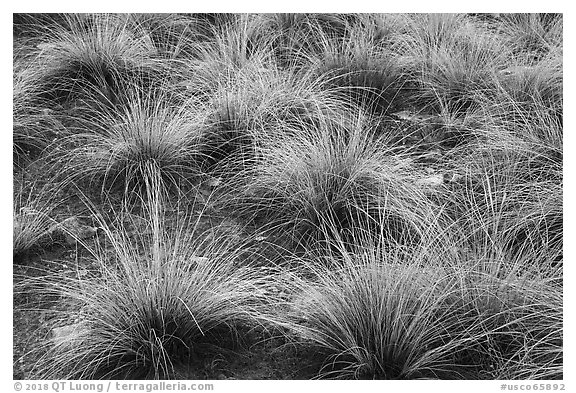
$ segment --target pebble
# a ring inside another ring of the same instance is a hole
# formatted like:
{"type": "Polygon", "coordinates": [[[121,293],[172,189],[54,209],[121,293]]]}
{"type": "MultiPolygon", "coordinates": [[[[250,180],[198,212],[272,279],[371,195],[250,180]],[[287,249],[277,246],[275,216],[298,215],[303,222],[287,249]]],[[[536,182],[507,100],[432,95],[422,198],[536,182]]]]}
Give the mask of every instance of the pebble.
{"type": "Polygon", "coordinates": [[[416,181],[416,184],[425,186],[429,186],[436,187],[442,185],[444,182],[444,176],[439,174],[438,174],[423,178],[416,181]]]}
{"type": "Polygon", "coordinates": [[[222,182],[222,179],[218,177],[219,178],[213,178],[207,182],[207,185],[212,188],[218,187],[222,182]]]}
{"type": "Polygon", "coordinates": [[[198,256],[192,256],[189,260],[193,263],[199,264],[198,265],[207,263],[209,260],[209,258],[208,257],[198,256]]]}

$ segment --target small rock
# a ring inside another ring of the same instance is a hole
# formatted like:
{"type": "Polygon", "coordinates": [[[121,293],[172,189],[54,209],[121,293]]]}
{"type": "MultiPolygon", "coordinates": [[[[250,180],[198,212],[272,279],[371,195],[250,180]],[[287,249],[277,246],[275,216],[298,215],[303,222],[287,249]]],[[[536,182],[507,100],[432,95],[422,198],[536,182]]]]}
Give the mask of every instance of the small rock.
{"type": "Polygon", "coordinates": [[[58,224],[54,230],[55,234],[61,233],[64,237],[67,244],[70,245],[75,245],[77,241],[85,239],[90,238],[96,235],[98,228],[93,227],[83,224],[79,218],[75,216],[66,219],[58,224]]]}
{"type": "Polygon", "coordinates": [[[439,174],[437,174],[424,178],[420,179],[416,181],[416,184],[425,186],[429,186],[434,187],[441,186],[444,182],[444,176],[439,174]]]}
{"type": "Polygon", "coordinates": [[[397,119],[404,120],[410,120],[413,118],[413,114],[412,114],[408,111],[401,111],[399,112],[394,113],[391,115],[397,118],[397,119]]]}
{"type": "Polygon", "coordinates": [[[433,149],[420,156],[420,160],[426,162],[431,163],[435,163],[441,160],[442,158],[442,152],[438,149],[433,149]]]}
{"type": "Polygon", "coordinates": [[[392,115],[401,120],[413,122],[421,122],[426,121],[435,120],[439,117],[435,115],[419,114],[408,111],[401,111],[393,114],[392,115]]]}
{"type": "Polygon", "coordinates": [[[49,43],[41,43],[36,46],[37,48],[38,49],[43,51],[46,50],[51,50],[55,48],[55,47],[53,44],[49,43]]]}
{"type": "Polygon", "coordinates": [[[206,183],[207,185],[208,186],[212,188],[218,187],[222,182],[222,178],[218,177],[214,178],[212,178],[206,183]]]}
{"type": "Polygon", "coordinates": [[[38,212],[37,210],[30,208],[26,206],[20,208],[19,213],[22,215],[37,214],[38,212]]]}
{"type": "Polygon", "coordinates": [[[175,87],[184,88],[188,90],[193,90],[197,87],[191,82],[187,81],[183,81],[176,84],[175,83],[175,87]]]}
{"type": "Polygon", "coordinates": [[[201,256],[193,256],[189,259],[192,263],[196,263],[197,265],[206,264],[209,260],[209,258],[201,256]]]}
{"type": "Polygon", "coordinates": [[[83,329],[80,324],[73,324],[65,326],[53,328],[51,332],[51,340],[56,346],[68,344],[80,335],[83,329]]]}
{"type": "Polygon", "coordinates": [[[525,73],[531,72],[534,68],[530,66],[512,66],[507,68],[500,71],[499,71],[501,75],[505,76],[520,75],[524,74],[525,73]]]}
{"type": "Polygon", "coordinates": [[[457,183],[461,182],[464,178],[462,175],[457,174],[453,173],[455,174],[445,174],[444,177],[444,181],[450,183],[457,183]]]}

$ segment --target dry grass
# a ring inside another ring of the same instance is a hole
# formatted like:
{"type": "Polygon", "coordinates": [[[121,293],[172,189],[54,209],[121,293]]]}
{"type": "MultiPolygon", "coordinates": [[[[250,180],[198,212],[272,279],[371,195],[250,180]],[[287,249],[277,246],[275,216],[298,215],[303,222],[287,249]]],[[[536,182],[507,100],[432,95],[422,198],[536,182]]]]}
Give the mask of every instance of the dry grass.
{"type": "MultiPolygon", "coordinates": [[[[14,155],[32,160],[33,166],[16,165],[15,171],[38,171],[47,158],[49,172],[67,180],[62,187],[99,191],[105,198],[93,210],[97,216],[111,209],[107,198],[120,190],[127,210],[148,206],[141,235],[134,239],[120,223],[102,223],[113,252],[92,248],[92,259],[99,268],[96,279],[50,279],[50,290],[81,306],[70,344],[49,345],[38,375],[51,378],[174,377],[179,363],[196,362],[210,344],[225,343],[248,328],[264,324],[282,329],[302,347],[320,350],[319,378],[408,378],[551,379],[562,378],[563,184],[563,16],[536,14],[495,15],[326,15],[322,14],[194,15],[80,15],[17,17],[15,29],[21,36],[14,59],[14,155]],[[184,208],[195,192],[206,193],[199,179],[210,179],[211,215],[236,219],[245,225],[246,242],[199,241],[195,209],[184,208]],[[258,269],[242,259],[256,248],[261,254],[247,258],[274,269],[258,269]],[[282,251],[268,256],[268,242],[253,240],[265,237],[282,251]],[[169,225],[178,213],[189,218],[169,225]]],[[[15,253],[35,245],[57,201],[43,193],[15,202],[15,253]]]]}
{"type": "Polygon", "coordinates": [[[220,238],[218,242],[208,242],[197,227],[199,219],[180,218],[175,225],[164,218],[164,205],[157,178],[155,183],[150,184],[145,216],[134,222],[146,223],[138,226],[136,238],[122,223],[129,216],[127,212],[119,214],[117,223],[101,223],[109,248],[90,248],[90,256],[99,274],[71,278],[51,275],[34,279],[35,284],[46,293],[52,293],[62,297],[62,303],[74,306],[56,315],[56,325],[69,324],[67,334],[62,341],[48,341],[37,368],[39,378],[91,379],[114,378],[147,378],[164,379],[178,375],[180,365],[195,361],[241,340],[241,332],[262,324],[266,320],[261,316],[268,300],[261,294],[271,280],[262,269],[244,263],[245,249],[230,239],[220,238]]]}
{"type": "Polygon", "coordinates": [[[324,378],[415,379],[419,378],[512,379],[556,379],[562,377],[562,287],[553,280],[534,276],[525,258],[516,259],[512,267],[494,255],[471,254],[465,255],[429,245],[424,252],[417,250],[403,254],[365,239],[357,239],[358,249],[351,251],[338,240],[319,257],[292,261],[292,266],[297,266],[286,279],[294,295],[289,301],[292,312],[278,317],[304,345],[311,345],[326,356],[318,376],[324,378]]]}
{"type": "Polygon", "coordinates": [[[73,182],[87,182],[105,191],[117,185],[126,193],[144,186],[149,179],[151,172],[159,171],[166,188],[180,185],[192,179],[198,172],[197,161],[199,157],[202,134],[198,126],[202,121],[201,103],[192,101],[186,102],[179,107],[175,107],[173,97],[166,95],[159,100],[149,98],[141,99],[137,96],[132,98],[125,109],[114,112],[103,112],[99,118],[93,118],[89,123],[83,123],[79,130],[60,140],[61,146],[53,160],[63,175],[73,182]]]}
{"type": "Polygon", "coordinates": [[[34,183],[29,189],[21,185],[15,191],[13,201],[13,256],[14,260],[19,260],[24,257],[29,252],[40,249],[44,246],[50,245],[50,229],[54,227],[57,222],[55,219],[55,210],[65,202],[60,199],[58,187],[50,184],[44,186],[34,183]]]}
{"type": "Polygon", "coordinates": [[[373,138],[373,132],[365,118],[359,117],[349,124],[332,123],[283,129],[283,134],[271,134],[257,150],[257,161],[247,177],[240,177],[244,185],[237,212],[249,220],[255,220],[270,229],[278,230],[285,235],[291,235],[295,242],[321,240],[326,232],[321,229],[328,227],[345,237],[370,227],[372,231],[383,231],[396,240],[418,237],[421,228],[434,217],[432,201],[426,196],[424,188],[418,184],[418,176],[408,158],[397,155],[382,141],[373,138]]]}

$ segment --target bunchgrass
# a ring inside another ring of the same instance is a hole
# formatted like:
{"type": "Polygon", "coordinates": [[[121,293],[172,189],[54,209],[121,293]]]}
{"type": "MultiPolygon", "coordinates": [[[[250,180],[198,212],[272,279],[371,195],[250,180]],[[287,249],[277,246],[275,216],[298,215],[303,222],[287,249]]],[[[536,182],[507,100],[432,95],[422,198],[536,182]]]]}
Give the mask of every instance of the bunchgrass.
{"type": "Polygon", "coordinates": [[[562,14],[543,13],[539,14],[517,13],[519,14],[503,14],[501,17],[502,23],[500,26],[508,47],[518,56],[522,58],[527,62],[537,61],[548,54],[562,48],[563,40],[563,18],[562,14]]]}
{"type": "MultiPolygon", "coordinates": [[[[563,141],[561,120],[541,102],[533,101],[531,105],[541,110],[525,113],[519,101],[510,100],[514,105],[506,109],[489,103],[483,104],[486,122],[472,131],[475,136],[470,143],[455,150],[454,165],[466,179],[463,185],[451,190],[446,199],[455,200],[454,206],[464,214],[459,217],[468,223],[463,225],[463,233],[473,234],[477,231],[483,233],[489,229],[495,239],[509,251],[530,255],[535,260],[562,261],[562,249],[563,141]]],[[[483,243],[472,236],[471,244],[483,243]]]]}
{"type": "MultiPolygon", "coordinates": [[[[562,191],[562,153],[553,147],[552,142],[546,144],[533,133],[530,138],[526,136],[522,138],[516,136],[498,137],[491,141],[484,141],[475,150],[475,158],[464,159],[461,166],[467,179],[465,186],[455,190],[448,198],[454,198],[454,204],[460,212],[459,224],[470,247],[493,245],[513,254],[522,254],[534,264],[545,263],[540,268],[545,270],[550,268],[547,264],[555,264],[562,259],[562,218],[563,214],[562,191]],[[479,238],[474,234],[481,234],[479,238]]],[[[535,130],[525,129],[527,135],[535,130]]],[[[503,129],[496,129],[501,134],[505,133],[503,129]]],[[[561,145],[561,140],[554,143],[561,145]]]]}
{"type": "Polygon", "coordinates": [[[192,15],[146,13],[148,14],[131,14],[126,17],[134,30],[140,31],[143,37],[149,37],[161,58],[174,60],[179,59],[185,59],[193,57],[197,54],[199,43],[208,39],[206,31],[207,27],[205,23],[192,15]]]}
{"type": "Polygon", "coordinates": [[[270,37],[264,36],[254,37],[256,26],[251,16],[242,14],[223,25],[227,27],[212,26],[212,38],[198,46],[197,53],[189,60],[187,65],[183,67],[185,74],[185,83],[193,94],[202,96],[209,95],[214,91],[224,82],[234,78],[237,73],[252,69],[256,70],[269,69],[274,63],[269,42],[270,37]]]}
{"type": "Polygon", "coordinates": [[[201,360],[221,347],[225,348],[237,342],[241,329],[249,329],[260,324],[261,306],[266,303],[260,294],[268,281],[262,270],[243,262],[243,248],[223,238],[209,240],[198,227],[199,219],[165,220],[161,188],[157,178],[149,187],[145,220],[132,220],[132,225],[136,225],[136,235],[121,223],[131,215],[120,214],[117,221],[110,225],[102,224],[108,247],[91,249],[91,260],[97,272],[85,277],[44,277],[48,284],[40,285],[43,291],[58,294],[69,307],[67,311],[56,315],[56,325],[69,323],[68,335],[62,339],[45,342],[47,351],[41,357],[38,377],[46,378],[83,379],[118,378],[171,378],[184,370],[190,362],[201,360]]]}
{"type": "Polygon", "coordinates": [[[67,22],[62,25],[51,26],[47,31],[43,31],[43,41],[37,45],[38,49],[35,59],[35,76],[38,86],[36,94],[56,105],[70,106],[81,105],[92,107],[116,105],[124,103],[124,93],[131,88],[131,83],[138,83],[147,89],[152,89],[154,80],[161,74],[162,64],[155,59],[157,51],[149,37],[130,27],[127,18],[121,15],[95,14],[66,14],[63,19],[67,22]]]}
{"type": "Polygon", "coordinates": [[[562,53],[553,53],[536,63],[531,64],[521,63],[500,71],[498,87],[496,91],[495,102],[492,106],[492,112],[507,121],[514,120],[522,126],[527,126],[548,116],[552,116],[561,122],[563,113],[563,78],[562,53]]]}
{"type": "MultiPolygon", "coordinates": [[[[234,164],[252,162],[256,154],[255,150],[262,140],[285,127],[300,128],[329,121],[336,114],[346,110],[345,106],[323,89],[323,81],[311,74],[297,77],[275,68],[263,68],[245,67],[229,77],[221,80],[210,98],[208,109],[209,113],[204,126],[203,148],[207,167],[213,167],[217,164],[234,164]]],[[[228,175],[235,175],[238,170],[230,170],[228,175]]]]}
{"type": "Polygon", "coordinates": [[[434,215],[433,203],[425,194],[425,189],[418,184],[418,175],[407,158],[397,154],[380,139],[374,137],[370,125],[360,113],[350,124],[331,123],[300,127],[287,127],[267,135],[267,140],[258,147],[258,158],[253,169],[240,179],[244,183],[238,211],[245,219],[254,220],[265,227],[279,229],[297,241],[322,240],[323,231],[319,229],[327,226],[342,234],[352,235],[358,228],[373,227],[378,233],[382,222],[386,223],[384,231],[393,239],[417,238],[420,230],[434,215]]]}
{"type": "Polygon", "coordinates": [[[335,40],[344,38],[352,22],[359,18],[355,15],[347,14],[317,14],[295,13],[285,13],[281,14],[259,14],[254,16],[254,23],[261,35],[268,35],[275,58],[281,68],[288,70],[303,70],[310,62],[310,58],[317,54],[321,53],[326,46],[326,40],[335,40]]]}
{"type": "Polygon", "coordinates": [[[402,254],[388,249],[370,239],[357,239],[358,249],[351,250],[339,240],[319,256],[291,262],[300,268],[290,274],[293,296],[289,302],[292,311],[280,317],[302,346],[311,346],[324,355],[324,361],[318,365],[318,378],[412,379],[425,378],[457,379],[462,378],[556,379],[562,377],[562,288],[552,280],[518,270],[527,260],[520,258],[511,264],[503,263],[493,254],[464,254],[437,247],[429,247],[402,254]]]}
{"type": "Polygon", "coordinates": [[[432,14],[413,16],[408,22],[412,28],[394,38],[399,53],[405,68],[418,88],[418,92],[412,98],[418,106],[427,108],[432,111],[438,111],[438,99],[448,104],[451,112],[461,114],[476,108],[478,98],[489,94],[494,90],[496,71],[506,64],[508,53],[506,49],[500,42],[498,36],[478,26],[471,20],[460,14],[432,14]]]}
{"type": "Polygon", "coordinates": [[[35,82],[31,68],[22,64],[25,60],[15,60],[13,83],[13,155],[15,164],[21,163],[28,159],[35,159],[40,156],[64,127],[57,113],[49,109],[50,104],[36,97],[38,86],[35,82]]]}
{"type": "Polygon", "coordinates": [[[199,127],[202,118],[201,103],[189,101],[178,107],[172,97],[166,93],[159,101],[150,97],[142,99],[137,95],[133,96],[126,108],[108,112],[102,112],[100,116],[82,124],[80,129],[61,141],[62,146],[67,146],[63,160],[60,151],[56,151],[55,163],[69,180],[77,183],[86,182],[96,189],[105,191],[115,187],[127,193],[133,188],[139,189],[149,182],[150,171],[159,171],[166,187],[176,186],[186,183],[198,172],[198,166],[196,162],[199,157],[201,134],[199,127]]]}
{"type": "Polygon", "coordinates": [[[403,71],[397,60],[398,56],[387,47],[384,37],[380,37],[381,31],[375,28],[369,29],[362,25],[347,27],[347,34],[342,38],[337,39],[325,33],[317,35],[314,39],[321,48],[310,54],[308,61],[317,73],[327,79],[327,84],[335,92],[353,105],[362,107],[378,115],[396,112],[405,105],[406,98],[403,91],[405,87],[407,74],[403,71]]]}

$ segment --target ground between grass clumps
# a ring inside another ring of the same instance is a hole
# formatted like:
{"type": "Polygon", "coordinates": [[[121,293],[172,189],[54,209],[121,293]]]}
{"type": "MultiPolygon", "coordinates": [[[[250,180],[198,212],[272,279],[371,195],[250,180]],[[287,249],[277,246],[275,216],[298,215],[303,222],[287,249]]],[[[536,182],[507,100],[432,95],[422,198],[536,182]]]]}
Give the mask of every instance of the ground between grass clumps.
{"type": "Polygon", "coordinates": [[[13,149],[14,379],[563,379],[563,16],[554,14],[15,14],[13,29],[13,149]]]}

